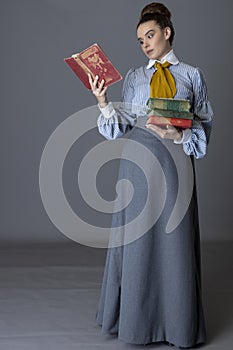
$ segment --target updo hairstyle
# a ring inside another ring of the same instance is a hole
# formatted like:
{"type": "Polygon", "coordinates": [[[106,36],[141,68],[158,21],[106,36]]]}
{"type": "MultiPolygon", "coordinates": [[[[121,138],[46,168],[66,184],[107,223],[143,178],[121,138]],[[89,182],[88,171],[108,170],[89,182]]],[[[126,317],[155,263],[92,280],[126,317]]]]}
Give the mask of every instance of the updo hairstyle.
{"type": "Polygon", "coordinates": [[[137,27],[137,29],[142,24],[148,21],[154,20],[161,29],[168,27],[170,28],[171,32],[169,39],[170,44],[172,45],[175,33],[173,25],[171,21],[171,13],[166,6],[161,3],[153,2],[144,7],[141,12],[139,21],[137,27]]]}

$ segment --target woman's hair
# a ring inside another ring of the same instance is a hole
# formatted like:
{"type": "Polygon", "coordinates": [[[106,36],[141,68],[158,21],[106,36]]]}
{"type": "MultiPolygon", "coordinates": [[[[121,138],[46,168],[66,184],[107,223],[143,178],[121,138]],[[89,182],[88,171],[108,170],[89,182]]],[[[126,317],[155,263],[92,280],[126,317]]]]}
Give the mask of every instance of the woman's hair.
{"type": "Polygon", "coordinates": [[[146,21],[154,20],[158,25],[161,29],[168,27],[171,29],[171,34],[169,38],[169,41],[171,45],[172,45],[175,33],[173,25],[171,21],[171,13],[166,6],[161,3],[152,2],[144,7],[141,12],[139,21],[137,25],[137,29],[142,23],[148,22],[146,21]]]}

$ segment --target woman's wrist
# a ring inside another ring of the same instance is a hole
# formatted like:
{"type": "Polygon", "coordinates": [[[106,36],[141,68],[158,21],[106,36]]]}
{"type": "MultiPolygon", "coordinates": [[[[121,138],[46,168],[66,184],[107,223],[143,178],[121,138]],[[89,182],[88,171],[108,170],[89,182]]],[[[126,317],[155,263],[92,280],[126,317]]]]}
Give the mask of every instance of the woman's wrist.
{"type": "Polygon", "coordinates": [[[183,130],[182,131],[182,137],[180,141],[178,141],[174,140],[174,143],[178,143],[177,144],[190,142],[192,139],[192,130],[190,129],[185,129],[183,130]]]}
{"type": "Polygon", "coordinates": [[[108,104],[108,101],[103,101],[105,102],[98,102],[98,103],[101,108],[105,108],[108,104]]]}
{"type": "Polygon", "coordinates": [[[112,104],[112,102],[107,102],[107,105],[105,107],[101,107],[98,103],[98,106],[103,116],[107,119],[109,119],[115,112],[114,108],[112,104]]]}
{"type": "Polygon", "coordinates": [[[177,142],[180,142],[181,141],[183,137],[183,133],[182,130],[178,129],[177,130],[177,135],[174,140],[177,142]]]}
{"type": "Polygon", "coordinates": [[[105,108],[108,104],[107,96],[106,95],[98,98],[97,98],[99,106],[102,108],[105,108]]]}

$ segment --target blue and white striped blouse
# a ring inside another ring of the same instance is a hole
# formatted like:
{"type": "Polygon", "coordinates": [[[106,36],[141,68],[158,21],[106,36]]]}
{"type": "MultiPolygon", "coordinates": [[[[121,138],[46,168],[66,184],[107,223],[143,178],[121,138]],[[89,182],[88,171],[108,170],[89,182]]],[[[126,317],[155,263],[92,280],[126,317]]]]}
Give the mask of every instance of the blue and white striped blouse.
{"type": "MultiPolygon", "coordinates": [[[[169,68],[175,80],[177,92],[174,99],[189,99],[191,106],[191,111],[195,116],[191,130],[185,130],[181,141],[184,152],[188,155],[192,155],[196,158],[201,158],[205,155],[211,131],[213,112],[210,103],[208,99],[206,83],[202,72],[200,69],[178,61],[172,50],[160,61],[162,63],[166,60],[173,64],[169,68]]],[[[143,109],[146,114],[146,103],[150,94],[150,81],[155,69],[153,65],[154,61],[150,61],[148,65],[137,68],[131,68],[126,75],[123,85],[122,94],[122,101],[128,104],[132,105],[131,113],[122,113],[110,103],[104,108],[100,108],[101,113],[97,120],[98,130],[106,139],[111,140],[120,137],[134,126],[143,109]],[[133,108],[133,106],[140,106],[143,108],[133,108]],[[135,112],[140,109],[140,113],[135,112]]]]}

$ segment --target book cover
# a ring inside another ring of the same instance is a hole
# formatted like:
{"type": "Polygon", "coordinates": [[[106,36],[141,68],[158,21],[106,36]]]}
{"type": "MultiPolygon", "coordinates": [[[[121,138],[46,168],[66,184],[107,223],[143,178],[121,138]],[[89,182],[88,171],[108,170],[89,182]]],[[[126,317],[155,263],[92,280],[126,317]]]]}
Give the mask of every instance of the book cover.
{"type": "Polygon", "coordinates": [[[151,109],[147,111],[148,116],[152,115],[156,115],[158,117],[163,117],[176,118],[183,119],[181,118],[187,119],[191,119],[191,121],[194,117],[193,113],[189,112],[184,112],[186,111],[179,112],[171,110],[157,109],[151,109]]]}
{"type": "Polygon", "coordinates": [[[167,98],[152,98],[150,97],[147,102],[147,105],[149,109],[157,109],[168,110],[178,112],[189,112],[191,107],[190,105],[190,101],[186,99],[181,100],[177,99],[167,98]]]}
{"type": "Polygon", "coordinates": [[[64,60],[82,82],[85,85],[87,89],[91,89],[88,78],[88,73],[90,73],[93,79],[94,79],[97,74],[100,82],[103,78],[105,81],[105,86],[108,86],[117,82],[123,79],[121,75],[98,44],[96,43],[89,47],[79,53],[74,54],[70,57],[64,58],[64,60]]]}
{"type": "Polygon", "coordinates": [[[181,128],[182,129],[190,128],[192,125],[192,121],[191,119],[177,118],[162,117],[160,116],[153,115],[149,117],[148,122],[152,124],[154,124],[160,127],[164,127],[168,125],[172,125],[172,126],[181,128]]]}

